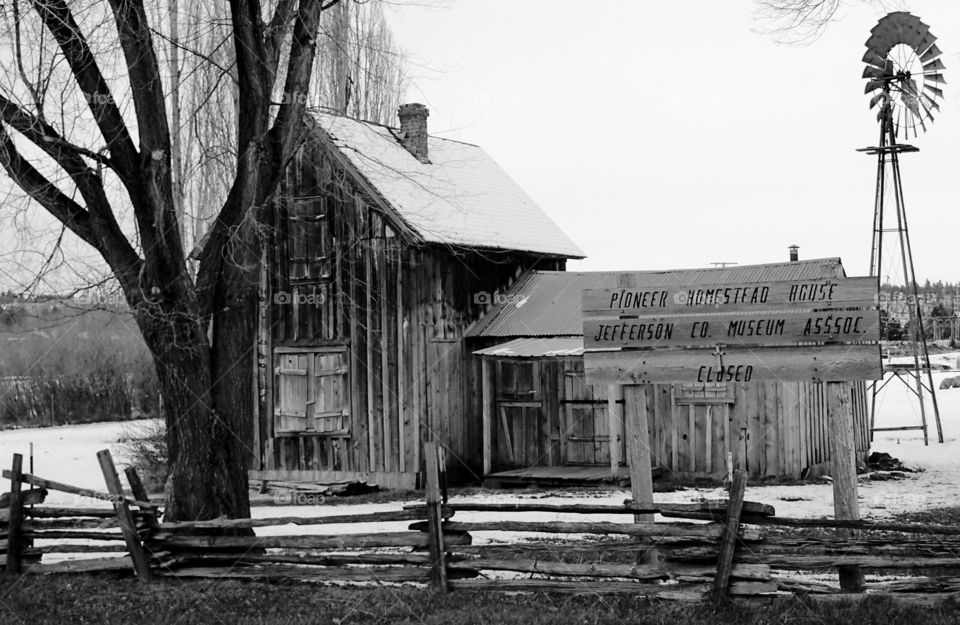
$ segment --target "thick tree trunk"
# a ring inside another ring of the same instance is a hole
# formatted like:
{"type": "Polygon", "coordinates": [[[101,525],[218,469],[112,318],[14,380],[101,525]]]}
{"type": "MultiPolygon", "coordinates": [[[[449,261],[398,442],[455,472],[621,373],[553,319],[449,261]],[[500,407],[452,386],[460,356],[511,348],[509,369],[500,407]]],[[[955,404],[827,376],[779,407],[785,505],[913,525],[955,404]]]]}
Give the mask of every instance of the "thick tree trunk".
{"type": "Polygon", "coordinates": [[[166,487],[167,508],[165,514],[167,520],[202,520],[223,516],[241,518],[249,516],[247,473],[250,428],[253,417],[250,396],[251,364],[238,363],[237,368],[227,372],[214,365],[214,353],[221,360],[235,353],[233,344],[243,337],[219,332],[220,345],[212,349],[198,315],[191,312],[147,310],[142,306],[138,311],[137,318],[146,343],[153,352],[164,403],[169,461],[169,475],[166,487]],[[246,392],[224,392],[216,389],[238,389],[241,374],[246,384],[246,392]],[[219,370],[220,380],[215,379],[214,370],[219,370]]]}

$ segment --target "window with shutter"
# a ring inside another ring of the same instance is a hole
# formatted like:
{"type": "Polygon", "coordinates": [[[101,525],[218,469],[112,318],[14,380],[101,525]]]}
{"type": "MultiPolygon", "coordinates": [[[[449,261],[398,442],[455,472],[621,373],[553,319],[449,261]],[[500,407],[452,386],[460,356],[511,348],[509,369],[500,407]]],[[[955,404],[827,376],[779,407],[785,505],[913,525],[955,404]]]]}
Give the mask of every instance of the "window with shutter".
{"type": "Polygon", "coordinates": [[[342,437],[349,436],[349,372],[347,348],[318,349],[278,348],[275,354],[276,369],[275,398],[275,428],[278,433],[299,433],[342,437]]]}

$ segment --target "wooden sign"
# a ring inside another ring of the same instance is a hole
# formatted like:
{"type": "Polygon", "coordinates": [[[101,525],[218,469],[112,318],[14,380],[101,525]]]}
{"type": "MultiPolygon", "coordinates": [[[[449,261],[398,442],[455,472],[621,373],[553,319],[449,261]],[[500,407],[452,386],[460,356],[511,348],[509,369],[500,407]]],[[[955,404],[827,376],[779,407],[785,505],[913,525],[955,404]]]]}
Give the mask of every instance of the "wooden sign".
{"type": "Polygon", "coordinates": [[[880,348],[878,344],[857,344],[790,347],[714,348],[629,350],[584,352],[584,367],[588,384],[706,383],[729,382],[817,380],[822,381],[838,381],[864,379],[878,379],[882,377],[880,348]]]}
{"type": "MultiPolygon", "coordinates": [[[[882,378],[879,342],[878,281],[872,277],[719,284],[585,290],[583,296],[585,371],[589,384],[613,383],[630,384],[678,382],[748,382],[752,380],[811,380],[832,381],[882,378]]],[[[621,283],[629,285],[630,275],[625,273],[621,283]]]]}
{"type": "Polygon", "coordinates": [[[879,310],[874,310],[805,312],[737,313],[727,315],[713,315],[705,314],[680,316],[619,318],[615,317],[600,317],[584,319],[584,348],[636,347],[707,346],[716,344],[737,345],[794,345],[813,342],[874,342],[879,340],[879,310]]]}
{"type": "MultiPolygon", "coordinates": [[[[857,277],[808,280],[633,288],[597,289],[583,291],[583,316],[653,315],[793,309],[802,309],[871,308],[878,304],[878,283],[876,277],[857,277]]],[[[622,282],[630,283],[630,274],[625,274],[622,282]]]]}

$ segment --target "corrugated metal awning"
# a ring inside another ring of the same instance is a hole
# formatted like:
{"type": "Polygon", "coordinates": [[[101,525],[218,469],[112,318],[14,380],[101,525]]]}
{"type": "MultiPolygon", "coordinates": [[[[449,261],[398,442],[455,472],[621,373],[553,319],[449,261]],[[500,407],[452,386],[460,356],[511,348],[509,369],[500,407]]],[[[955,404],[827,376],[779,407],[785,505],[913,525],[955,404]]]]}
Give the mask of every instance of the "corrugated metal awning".
{"type": "Polygon", "coordinates": [[[492,357],[527,358],[548,357],[562,357],[579,356],[583,354],[583,344],[582,337],[548,337],[515,339],[498,345],[475,351],[476,355],[492,357]]]}

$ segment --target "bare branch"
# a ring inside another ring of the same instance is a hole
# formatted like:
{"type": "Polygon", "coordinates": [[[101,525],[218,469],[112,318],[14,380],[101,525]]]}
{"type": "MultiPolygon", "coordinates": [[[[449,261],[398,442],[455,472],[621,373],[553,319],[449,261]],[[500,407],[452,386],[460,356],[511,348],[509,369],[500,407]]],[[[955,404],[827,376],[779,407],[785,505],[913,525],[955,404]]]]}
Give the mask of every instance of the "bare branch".
{"type": "Polygon", "coordinates": [[[84,36],[64,0],[32,0],[35,9],[56,40],[72,71],[111,153],[117,172],[126,185],[135,183],[138,173],[139,155],[109,87],[84,36]]]}
{"type": "Polygon", "coordinates": [[[52,215],[83,240],[98,250],[102,245],[91,229],[89,215],[80,205],[62,192],[29,163],[18,150],[4,127],[0,123],[0,162],[12,180],[52,215]]]}

